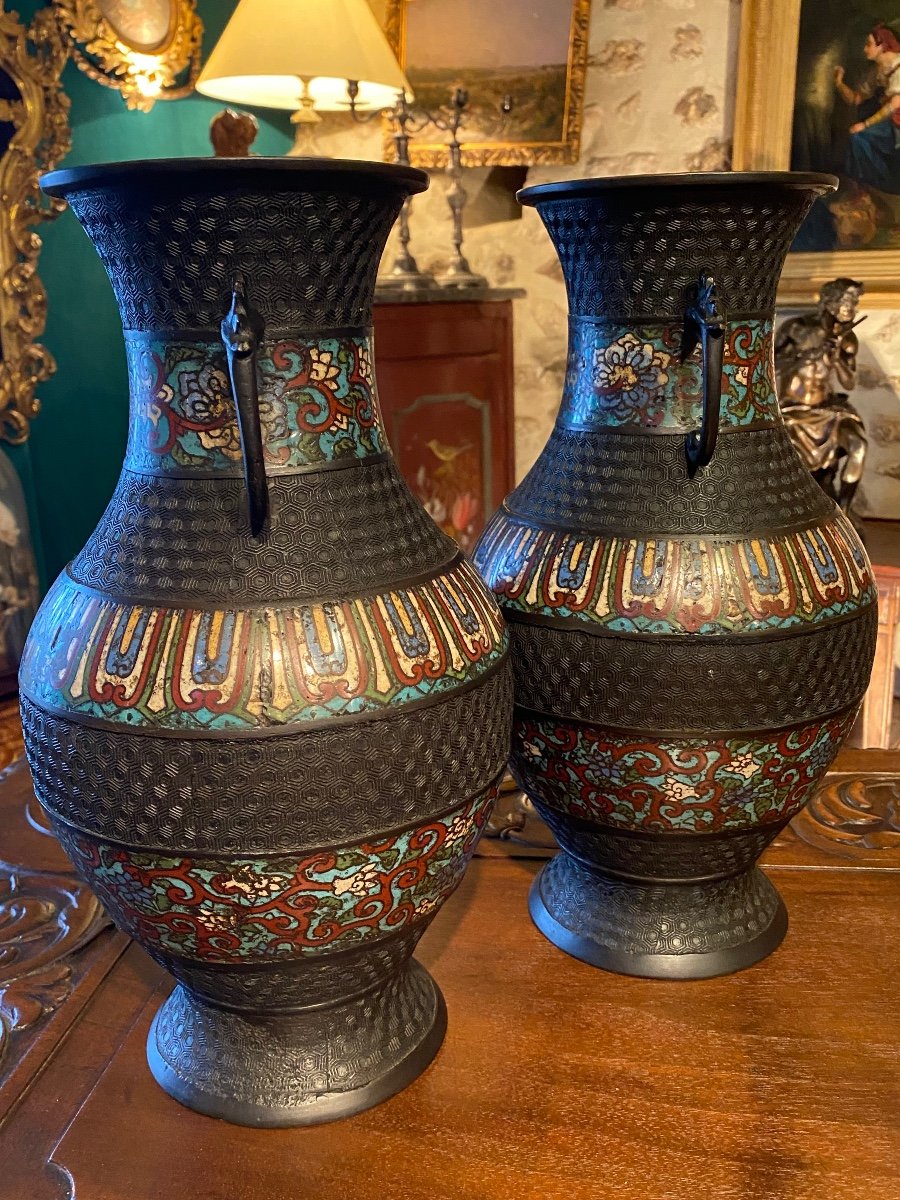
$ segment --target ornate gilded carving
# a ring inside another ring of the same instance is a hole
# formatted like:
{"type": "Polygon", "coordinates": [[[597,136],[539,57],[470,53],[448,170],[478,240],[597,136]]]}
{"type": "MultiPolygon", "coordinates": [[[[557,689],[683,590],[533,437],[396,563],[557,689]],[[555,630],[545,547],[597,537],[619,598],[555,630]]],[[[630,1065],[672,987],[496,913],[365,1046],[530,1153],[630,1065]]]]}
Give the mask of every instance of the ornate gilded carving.
{"type": "Polygon", "coordinates": [[[14,11],[0,11],[0,68],[16,97],[0,101],[0,119],[14,130],[0,157],[0,397],[0,437],[17,444],[27,439],[30,420],[40,408],[35,389],[56,370],[52,356],[37,340],[45,328],[46,294],[36,272],[41,240],[33,226],[59,215],[65,204],[43,198],[37,183],[40,173],[55,166],[69,148],[68,101],[61,88],[60,76],[66,60],[65,46],[51,11],[44,9],[37,14],[30,27],[25,28],[14,11]]]}
{"type": "Polygon", "coordinates": [[[203,27],[195,7],[195,0],[145,0],[137,5],[98,0],[53,0],[60,24],[68,37],[70,54],[81,70],[98,83],[120,91],[128,108],[149,111],[157,99],[176,99],[192,92],[199,70],[203,27]]]}
{"type": "MultiPolygon", "coordinates": [[[[462,147],[461,159],[463,167],[478,167],[524,165],[528,166],[578,162],[583,116],[591,0],[570,0],[572,12],[569,41],[562,137],[557,141],[517,141],[509,138],[470,143],[462,147]]],[[[386,36],[402,65],[406,66],[405,10],[410,0],[387,0],[384,22],[386,36]]],[[[448,162],[448,149],[446,145],[430,142],[411,142],[410,157],[412,165],[426,169],[446,169],[448,162]]],[[[385,159],[390,160],[393,144],[389,123],[385,123],[385,159]]],[[[462,73],[459,82],[467,83],[462,73]]],[[[436,132],[432,125],[430,133],[436,132]]]]}

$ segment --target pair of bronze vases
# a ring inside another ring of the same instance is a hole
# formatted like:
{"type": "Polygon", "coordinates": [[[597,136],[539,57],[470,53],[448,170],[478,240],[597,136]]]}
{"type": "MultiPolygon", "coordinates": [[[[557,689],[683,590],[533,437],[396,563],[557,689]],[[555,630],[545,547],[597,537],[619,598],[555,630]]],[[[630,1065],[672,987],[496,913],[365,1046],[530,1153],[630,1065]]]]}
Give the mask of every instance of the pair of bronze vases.
{"type": "Polygon", "coordinates": [[[379,414],[372,363],[371,308],[379,255],[402,203],[428,181],[412,168],[334,161],[262,160],[117,164],[56,172],[43,187],[68,201],[105,262],[122,313],[130,374],[131,430],[121,479],[95,534],[51,589],[33,628],[21,670],[22,717],[36,792],[73,861],[115,920],[179,981],[155,1018],[148,1044],[150,1067],[163,1088],[191,1107],[241,1124],[304,1124],[354,1113],[398,1091],[421,1072],[440,1047],[447,1017],[438,987],[411,956],[420,937],[460,879],[487,819],[512,746],[511,768],[563,848],[534,881],[530,912],[550,941],[589,963],[637,975],[696,978],[732,971],[764,957],[785,935],[785,907],[754,861],[810,796],[850,727],[867,683],[877,624],[872,572],[851,526],[805,471],[782,425],[772,385],[772,316],[781,262],[810,204],[833,180],[815,175],[720,175],[581,181],[528,188],[520,198],[538,208],[563,262],[571,311],[568,375],[556,427],[535,466],[490,522],[475,556],[483,580],[411,495],[391,457],[379,414]]]}

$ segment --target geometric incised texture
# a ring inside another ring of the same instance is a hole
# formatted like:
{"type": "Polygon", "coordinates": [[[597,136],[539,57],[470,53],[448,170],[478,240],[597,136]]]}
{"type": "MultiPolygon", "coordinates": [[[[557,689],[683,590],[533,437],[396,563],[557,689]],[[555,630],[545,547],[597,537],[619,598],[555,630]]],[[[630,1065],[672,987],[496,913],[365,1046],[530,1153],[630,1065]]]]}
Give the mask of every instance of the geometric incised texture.
{"type": "Polygon", "coordinates": [[[547,910],[559,924],[610,950],[630,954],[670,955],[711,954],[745,944],[768,929],[780,906],[778,893],[763,873],[754,869],[728,879],[701,884],[680,884],[676,886],[639,885],[607,878],[586,870],[567,855],[561,854],[545,866],[539,878],[540,896],[547,910]]]}
{"type": "Polygon", "coordinates": [[[476,686],[433,705],[389,717],[262,738],[179,738],[132,734],[126,725],[119,730],[93,728],[46,713],[23,697],[20,705],[28,755],[37,797],[50,812],[101,837],[130,844],[227,855],[266,851],[295,851],[345,841],[362,833],[390,831],[442,811],[485,788],[502,768],[509,752],[510,670],[506,662],[476,686]]]}
{"type": "Polygon", "coordinates": [[[298,956],[289,960],[257,961],[248,965],[234,964],[226,966],[166,955],[158,946],[148,946],[148,952],[195,995],[226,1007],[275,1013],[328,1002],[371,988],[399,970],[414,951],[429,922],[424,920],[377,939],[368,938],[350,948],[324,954],[298,956]]]}
{"type": "Polygon", "coordinates": [[[382,191],[369,175],[343,171],[321,173],[322,191],[307,177],[294,182],[286,175],[273,172],[270,186],[266,186],[266,167],[253,164],[254,176],[245,175],[245,184],[210,173],[205,179],[195,170],[149,173],[129,185],[125,178],[108,187],[68,189],[65,197],[88,233],[108,272],[126,330],[188,328],[216,331],[228,307],[228,290],[235,274],[243,273],[249,299],[269,328],[369,326],[374,280],[384,243],[408,188],[395,178],[382,191]]]}
{"type": "Polygon", "coordinates": [[[522,483],[510,495],[504,505],[514,516],[576,532],[648,537],[672,534],[770,535],[785,526],[802,527],[834,514],[835,506],[802,465],[784,427],[721,435],[710,465],[700,468],[692,480],[687,471],[684,434],[633,435],[610,430],[590,432],[568,430],[557,424],[539,458],[522,483]]]}
{"type": "Polygon", "coordinates": [[[784,255],[814,197],[829,186],[827,176],[795,182],[685,176],[681,182],[576,181],[527,190],[557,246],[571,309],[569,367],[558,422],[533,468],[496,514],[474,557],[510,623],[515,702],[512,771],[564,850],[531,891],[530,912],[550,941],[596,965],[653,976],[668,973],[652,956],[694,955],[670,974],[705,976],[748,965],[777,946],[786,926],[783,907],[768,882],[747,871],[767,842],[808,800],[837,752],[868,685],[878,625],[874,577],[857,535],[799,460],[775,407],[770,318],[784,255]],[[720,433],[711,432],[703,467],[685,430],[700,430],[706,385],[719,392],[720,433]],[[722,370],[699,326],[722,326],[722,370]]]}
{"type": "Polygon", "coordinates": [[[714,832],[786,821],[805,804],[837,753],[856,716],[855,707],[844,714],[776,734],[685,739],[648,738],[522,714],[514,723],[513,762],[527,795],[566,814],[620,828],[664,832],[714,832]]]}
{"type": "Polygon", "coordinates": [[[343,1004],[268,1019],[252,1018],[198,1003],[179,986],[161,1008],[151,1033],[155,1048],[167,1067],[188,1083],[191,1089],[222,1100],[285,1109],[313,1106],[318,1097],[362,1087],[384,1076],[417,1046],[434,1023],[438,1012],[438,992],[428,973],[414,963],[376,989],[343,1004]]]}
{"type": "Polygon", "coordinates": [[[800,224],[820,188],[779,186],[775,184],[691,185],[687,182],[670,189],[659,183],[603,190],[600,183],[595,194],[584,198],[532,199],[557,249],[566,278],[570,310],[575,314],[611,318],[682,317],[701,272],[712,275],[730,313],[772,313],[784,258],[800,224]]]}
{"type": "MultiPolygon", "coordinates": [[[[120,926],[162,961],[259,970],[371,946],[383,966],[382,941],[427,924],[459,882],[490,811],[508,754],[512,701],[506,630],[485,584],[412,495],[379,432],[368,329],[378,256],[401,203],[427,181],[422,173],[383,164],[230,159],[74,168],[49,182],[81,219],[109,272],[131,348],[132,417],[126,466],[96,531],[47,598],[30,632],[20,692],[23,724],[36,793],[75,864],[120,926]]],[[[309,1015],[267,1017],[265,1001],[251,1001],[252,1019],[198,1007],[181,989],[162,1010],[147,1046],[151,1069],[161,1085],[189,1105],[235,1120],[273,1122],[260,1106],[290,1107],[324,1090],[359,1093],[358,1105],[372,1104],[411,1080],[437,1052],[447,1017],[430,977],[393,956],[397,973],[360,998],[369,971],[335,973],[347,988],[309,1015]]],[[[325,1104],[310,1119],[339,1113],[325,1104]]],[[[209,974],[202,992],[216,1000],[209,974]]]]}
{"type": "MultiPolygon", "coordinates": [[[[262,344],[255,360],[265,464],[279,469],[383,453],[387,447],[379,415],[372,365],[371,337],[360,334],[312,338],[300,336],[262,344]]],[[[131,333],[126,336],[132,411],[126,466],[135,471],[188,470],[242,476],[240,437],[223,342],[131,333]]]]}
{"type": "Polygon", "coordinates": [[[819,624],[850,615],[875,603],[877,594],[871,568],[846,517],[836,510],[831,518],[809,529],[774,537],[685,539],[590,537],[539,528],[500,509],[481,538],[475,561],[509,619],[516,613],[542,614],[616,632],[676,635],[749,633],[819,624]]]}
{"type": "Polygon", "coordinates": [[[559,629],[513,621],[510,630],[517,705],[527,710],[609,726],[653,732],[771,730],[840,712],[861,700],[868,684],[877,630],[877,611],[872,605],[849,620],[774,638],[763,635],[739,638],[681,638],[670,641],[652,636],[605,636],[573,628],[559,629]]]}
{"type": "MultiPolygon", "coordinates": [[[[570,428],[620,427],[690,431],[699,427],[702,411],[702,370],[699,346],[683,358],[683,324],[600,323],[583,319],[572,322],[567,371],[559,422],[570,428]]],[[[721,429],[781,423],[778,401],[769,381],[768,365],[772,354],[772,320],[747,320],[726,326],[720,417],[721,429]]]]}
{"type": "Polygon", "coordinates": [[[67,575],[58,580],[42,606],[21,665],[20,690],[34,702],[53,711],[153,730],[174,730],[187,737],[209,731],[227,735],[332,718],[355,720],[408,703],[427,701],[471,683],[499,664],[507,650],[507,635],[499,615],[470,564],[462,561],[450,572],[421,585],[361,599],[279,608],[199,610],[120,604],[80,589],[67,575]]]}
{"type": "Polygon", "coordinates": [[[119,927],[148,949],[209,963],[289,961],[299,955],[320,954],[375,939],[432,917],[458,885],[493,806],[499,788],[496,784],[470,800],[419,825],[385,836],[368,836],[364,842],[308,852],[301,857],[233,857],[228,861],[179,856],[174,847],[166,852],[126,849],[80,833],[58,820],[53,823],[56,833],[80,875],[89,883],[119,927]]]}
{"type": "MultiPolygon", "coordinates": [[[[664,834],[621,830],[599,822],[566,815],[536,799],[535,806],[563,849],[573,857],[607,874],[629,880],[682,882],[733,876],[749,868],[784,827],[784,822],[742,831],[729,831],[713,835],[668,833],[664,834]]],[[[518,777],[518,771],[513,761],[513,773],[518,777]]]]}
{"type": "Polygon", "coordinates": [[[393,461],[360,462],[358,466],[299,475],[271,476],[268,481],[271,515],[264,538],[252,539],[248,523],[246,492],[243,480],[227,478],[164,479],[125,472],[93,536],[69,568],[75,580],[119,598],[164,604],[228,600],[250,603],[278,600],[335,599],[391,586],[427,573],[438,573],[457,553],[456,545],[442,533],[413,497],[393,461]]]}

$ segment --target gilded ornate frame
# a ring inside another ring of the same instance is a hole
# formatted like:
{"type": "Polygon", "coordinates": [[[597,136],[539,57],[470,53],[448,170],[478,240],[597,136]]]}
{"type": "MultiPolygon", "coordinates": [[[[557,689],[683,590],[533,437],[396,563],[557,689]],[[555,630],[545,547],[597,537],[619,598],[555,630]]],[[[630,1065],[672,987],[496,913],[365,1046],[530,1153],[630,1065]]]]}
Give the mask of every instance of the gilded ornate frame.
{"type": "MultiPolygon", "coordinates": [[[[571,15],[562,138],[557,141],[533,142],[509,140],[472,143],[461,148],[463,165],[469,167],[561,164],[578,162],[580,151],[591,5],[592,0],[559,0],[571,4],[571,15]]],[[[387,0],[384,22],[385,33],[401,64],[405,68],[406,52],[406,11],[409,0],[387,0]]],[[[422,142],[413,139],[410,145],[410,155],[413,165],[424,168],[445,168],[448,162],[447,149],[444,144],[426,140],[422,142]]],[[[390,137],[386,135],[386,151],[391,147],[390,137]]]]}
{"type": "MultiPolygon", "coordinates": [[[[789,168],[801,5],[802,0],[742,0],[733,161],[735,170],[780,170],[789,168]]],[[[859,250],[792,254],[788,258],[777,296],[783,306],[806,306],[814,303],[822,283],[841,276],[862,279],[866,284],[865,307],[897,307],[900,299],[900,251],[859,250]]]]}
{"type": "Polygon", "coordinates": [[[32,227],[61,213],[65,203],[44,198],[38,186],[39,175],[57,164],[70,147],[69,104],[59,79],[67,58],[65,43],[50,9],[40,9],[29,28],[23,26],[15,12],[0,8],[0,69],[13,83],[21,98],[0,100],[0,120],[15,127],[7,148],[0,161],[0,281],[0,436],[15,445],[27,439],[30,421],[39,411],[36,387],[55,371],[55,362],[46,348],[37,341],[46,326],[46,294],[36,271],[42,241],[32,227]]]}
{"type": "Polygon", "coordinates": [[[193,90],[199,72],[203,25],[196,11],[195,0],[169,0],[170,18],[166,39],[150,51],[130,43],[124,33],[116,28],[103,14],[97,0],[52,0],[59,22],[69,41],[70,54],[80,69],[96,82],[120,91],[128,108],[149,111],[157,99],[175,99],[186,96],[193,90]]]}

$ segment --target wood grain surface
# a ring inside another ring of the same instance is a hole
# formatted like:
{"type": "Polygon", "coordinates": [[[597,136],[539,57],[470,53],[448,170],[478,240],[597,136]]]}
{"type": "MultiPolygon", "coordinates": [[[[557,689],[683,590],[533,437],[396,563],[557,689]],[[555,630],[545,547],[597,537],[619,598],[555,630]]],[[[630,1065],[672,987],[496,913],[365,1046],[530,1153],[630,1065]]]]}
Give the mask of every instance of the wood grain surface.
{"type": "Polygon", "coordinates": [[[206,1200],[302,1200],[335,1196],[366,1200],[461,1200],[625,1197],[643,1200],[851,1200],[886,1200],[900,1196],[900,993],[898,986],[900,871],[820,871],[771,868],[792,916],[786,943],[765,962],[730,978],[679,984],[621,978],[597,971],[554,950],[528,922],[524,900],[538,863],[480,859],[421,945],[420,957],[443,987],[451,1014],[447,1042],[433,1065],[411,1088],[379,1108],[343,1123],[306,1130],[260,1131],[231,1127],[180,1108],[153,1083],[143,1057],[149,1018],[169,986],[134,948],[51,1067],[40,1077],[4,1132],[2,1153],[11,1196],[41,1199],[68,1194],[91,1200],[169,1200],[176,1195],[206,1200]],[[48,1172],[34,1138],[50,1112],[61,1126],[58,1144],[47,1146],[48,1172]],[[89,1094],[78,1108],[76,1077],[89,1094]],[[125,1030],[143,995],[145,1002],[132,1028],[125,1030]],[[51,1097],[61,1093],[62,1113],[51,1097]]]}
{"type": "MultiPolygon", "coordinates": [[[[850,751],[810,811],[811,832],[797,822],[769,852],[765,865],[787,901],[791,923],[786,941],[768,960],[734,976],[686,984],[615,977],[567,957],[538,935],[526,913],[527,890],[540,864],[503,845],[502,855],[478,859],[421,944],[419,956],[444,989],[450,1016],[448,1039],[433,1065],[407,1090],[376,1109],[346,1121],[313,1129],[259,1131],[227,1125],[185,1110],[156,1087],[145,1063],[144,1044],[151,1017],[172,983],[139,949],[107,931],[65,960],[87,983],[51,1013],[28,1053],[28,1069],[0,1122],[0,1200],[507,1200],[900,1200],[900,852],[895,834],[898,755],[850,751]]],[[[0,806],[11,794],[8,775],[0,784],[0,806]]],[[[19,801],[28,790],[13,771],[19,801]]]]}

